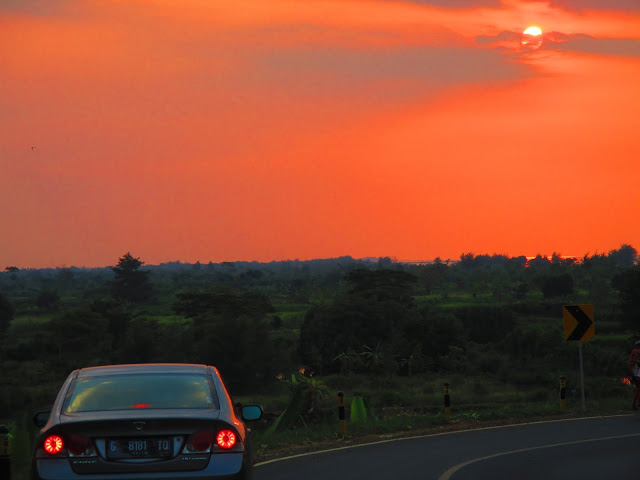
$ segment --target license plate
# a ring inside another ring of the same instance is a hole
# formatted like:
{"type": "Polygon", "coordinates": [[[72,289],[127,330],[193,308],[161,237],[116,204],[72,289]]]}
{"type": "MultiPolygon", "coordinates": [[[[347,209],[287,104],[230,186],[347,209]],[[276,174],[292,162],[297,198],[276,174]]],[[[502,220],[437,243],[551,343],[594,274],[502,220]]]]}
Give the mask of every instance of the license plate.
{"type": "Polygon", "coordinates": [[[136,438],[114,439],[108,441],[107,456],[112,459],[133,458],[155,458],[170,457],[172,443],[170,438],[164,437],[148,437],[144,438],[136,438]]]}

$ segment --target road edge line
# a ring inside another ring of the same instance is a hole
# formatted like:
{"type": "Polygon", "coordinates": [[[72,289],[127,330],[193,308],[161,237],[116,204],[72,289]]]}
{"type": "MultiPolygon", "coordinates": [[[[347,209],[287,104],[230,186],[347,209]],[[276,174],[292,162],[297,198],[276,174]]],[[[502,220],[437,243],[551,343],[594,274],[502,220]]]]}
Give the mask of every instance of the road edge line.
{"type": "Polygon", "coordinates": [[[289,460],[302,457],[351,449],[387,443],[397,441],[401,441],[422,438],[434,437],[475,431],[479,431],[505,428],[509,428],[527,425],[585,420],[633,416],[635,414],[615,414],[611,415],[602,415],[560,419],[542,420],[503,425],[498,425],[492,426],[451,431],[410,436],[406,437],[399,437],[352,445],[323,449],[315,451],[291,455],[263,461],[256,463],[253,467],[257,467],[281,461],[289,460]]]}
{"type": "Polygon", "coordinates": [[[460,470],[474,463],[507,455],[521,453],[531,451],[572,445],[599,441],[620,439],[640,436],[640,433],[596,438],[551,444],[525,448],[502,452],[469,460],[453,466],[444,472],[437,480],[450,480],[453,475],[460,470]]]}

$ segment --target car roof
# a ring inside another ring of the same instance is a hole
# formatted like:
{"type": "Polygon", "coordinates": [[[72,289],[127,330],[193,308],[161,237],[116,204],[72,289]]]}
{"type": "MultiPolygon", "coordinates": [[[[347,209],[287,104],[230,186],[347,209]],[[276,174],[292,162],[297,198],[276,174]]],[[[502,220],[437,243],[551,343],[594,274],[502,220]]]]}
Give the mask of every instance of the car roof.
{"type": "Polygon", "coordinates": [[[106,375],[123,374],[132,374],[145,373],[150,374],[165,373],[188,374],[208,374],[211,370],[216,371],[214,368],[206,365],[198,364],[159,363],[158,363],[149,363],[145,364],[132,364],[110,365],[81,368],[78,372],[78,377],[90,377],[106,375]]]}

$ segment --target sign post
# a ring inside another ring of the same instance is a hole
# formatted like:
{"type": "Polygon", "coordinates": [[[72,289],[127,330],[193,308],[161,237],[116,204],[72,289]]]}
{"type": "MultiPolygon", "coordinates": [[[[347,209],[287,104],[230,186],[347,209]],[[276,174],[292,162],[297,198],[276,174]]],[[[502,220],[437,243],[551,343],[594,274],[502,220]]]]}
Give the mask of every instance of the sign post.
{"type": "Polygon", "coordinates": [[[592,339],[595,333],[594,323],[593,304],[579,304],[577,305],[565,305],[563,309],[564,331],[565,341],[575,341],[579,342],[579,353],[582,403],[583,410],[586,409],[584,382],[583,355],[582,348],[582,343],[592,339]]]}
{"type": "Polygon", "coordinates": [[[585,393],[584,380],[583,357],[582,342],[579,342],[579,357],[580,367],[581,389],[581,393],[582,409],[585,410],[586,408],[585,393]]]}

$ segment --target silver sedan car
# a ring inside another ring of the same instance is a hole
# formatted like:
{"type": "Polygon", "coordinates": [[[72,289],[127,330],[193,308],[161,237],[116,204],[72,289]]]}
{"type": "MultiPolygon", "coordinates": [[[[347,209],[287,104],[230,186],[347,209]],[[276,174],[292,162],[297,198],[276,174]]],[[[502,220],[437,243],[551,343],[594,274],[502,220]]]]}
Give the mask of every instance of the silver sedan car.
{"type": "Polygon", "coordinates": [[[183,480],[250,479],[253,468],[245,421],[260,419],[262,411],[258,405],[234,406],[216,367],[194,364],[135,364],[92,367],[73,371],[61,387],[51,411],[37,413],[33,420],[40,429],[33,455],[32,473],[34,480],[119,480],[132,479],[159,480],[179,478],[183,480]]]}

